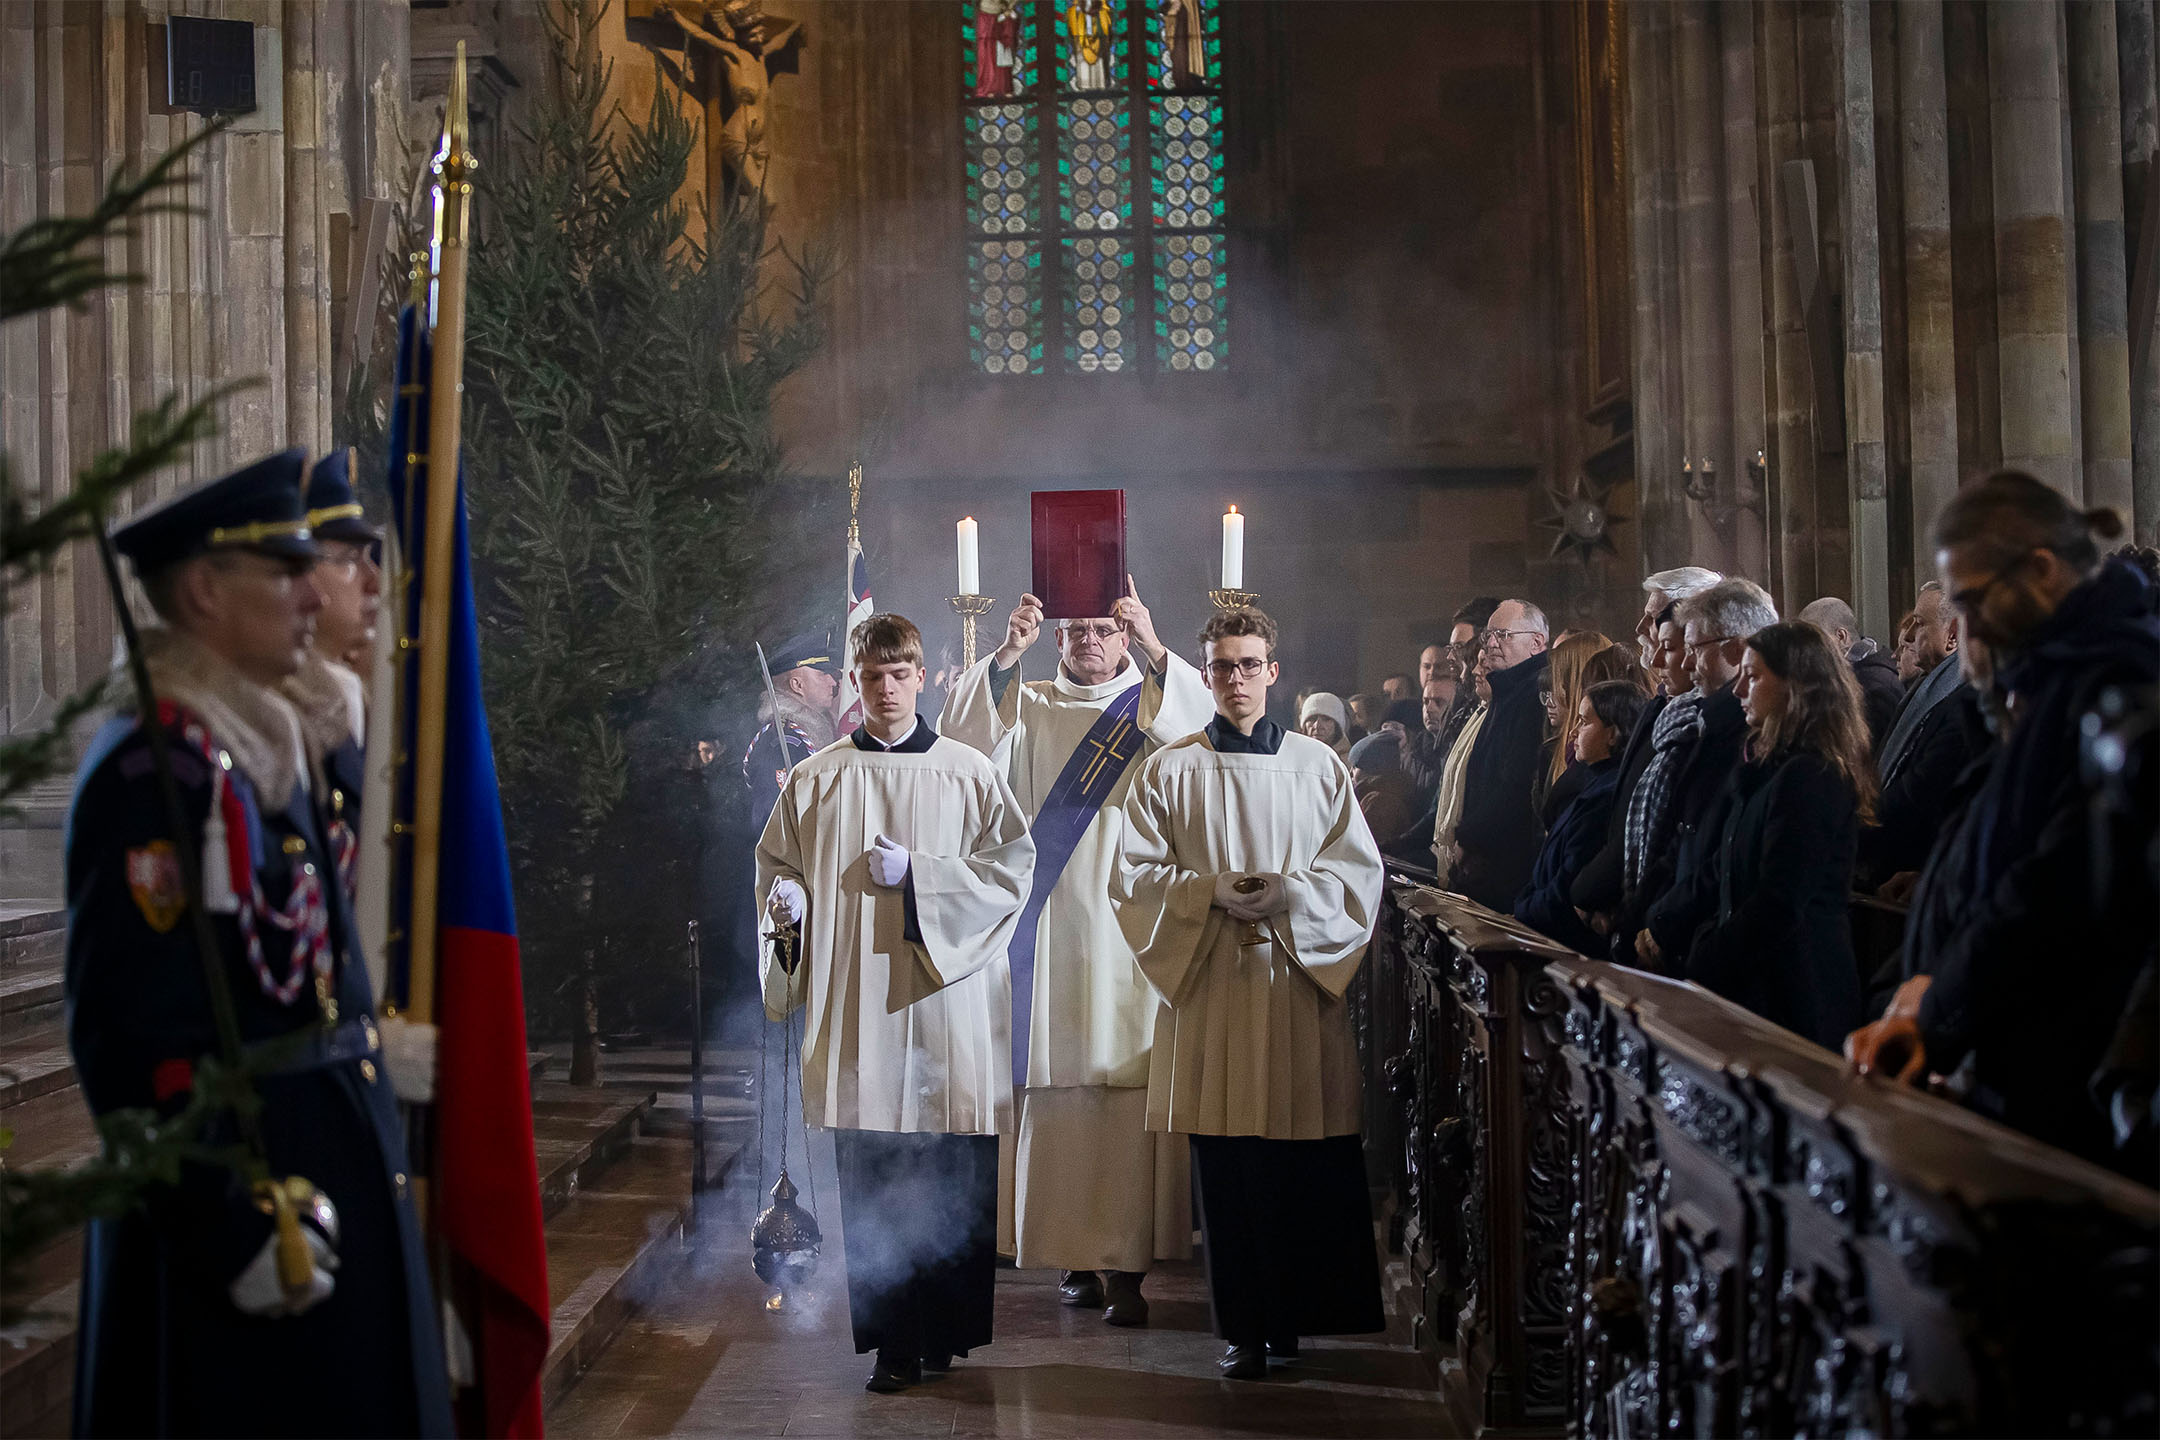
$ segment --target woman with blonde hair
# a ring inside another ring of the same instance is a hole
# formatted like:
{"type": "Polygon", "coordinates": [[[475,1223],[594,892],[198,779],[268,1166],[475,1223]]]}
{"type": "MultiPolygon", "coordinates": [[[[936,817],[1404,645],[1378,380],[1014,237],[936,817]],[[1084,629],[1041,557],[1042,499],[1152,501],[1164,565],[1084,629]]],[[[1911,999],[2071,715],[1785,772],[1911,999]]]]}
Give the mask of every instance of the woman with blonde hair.
{"type": "Polygon", "coordinates": [[[1532,801],[1544,829],[1549,829],[1553,817],[1570,802],[1580,785],[1580,778],[1562,787],[1559,782],[1571,765],[1568,738],[1588,686],[1584,677],[1590,662],[1612,646],[1609,638],[1595,631],[1573,631],[1552,647],[1547,671],[1539,690],[1544,697],[1547,726],[1544,759],[1534,777],[1532,801]]]}
{"type": "Polygon", "coordinates": [[[1728,783],[1716,862],[1693,881],[1693,904],[1654,908],[1647,954],[1689,979],[1828,1048],[1838,1048],[1863,1014],[1863,988],[1851,939],[1847,908],[1860,826],[1871,820],[1877,784],[1859,687],[1842,652],[1827,633],[1807,621],[1768,625],[1748,639],[1735,688],[1748,724],[1745,758],[1728,783]],[[1682,946],[1670,927],[1685,915],[1702,917],[1682,946]]]}

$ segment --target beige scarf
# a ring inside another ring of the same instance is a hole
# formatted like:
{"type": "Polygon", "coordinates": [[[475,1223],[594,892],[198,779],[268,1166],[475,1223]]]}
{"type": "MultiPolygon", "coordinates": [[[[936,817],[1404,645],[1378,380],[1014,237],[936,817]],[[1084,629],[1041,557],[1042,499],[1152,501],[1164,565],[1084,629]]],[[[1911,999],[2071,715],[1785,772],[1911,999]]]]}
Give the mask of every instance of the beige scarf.
{"type": "Polygon", "coordinates": [[[282,682],[281,693],[297,709],[309,760],[319,768],[323,758],[349,738],[365,748],[365,703],[363,682],[356,672],[310,649],[299,671],[282,682]]]}
{"type": "Polygon", "coordinates": [[[193,712],[204,722],[214,743],[224,748],[252,783],[265,813],[281,811],[289,804],[305,764],[300,717],[282,696],[247,679],[236,667],[185,633],[165,627],[152,627],[142,633],[143,650],[155,694],[193,712]]]}

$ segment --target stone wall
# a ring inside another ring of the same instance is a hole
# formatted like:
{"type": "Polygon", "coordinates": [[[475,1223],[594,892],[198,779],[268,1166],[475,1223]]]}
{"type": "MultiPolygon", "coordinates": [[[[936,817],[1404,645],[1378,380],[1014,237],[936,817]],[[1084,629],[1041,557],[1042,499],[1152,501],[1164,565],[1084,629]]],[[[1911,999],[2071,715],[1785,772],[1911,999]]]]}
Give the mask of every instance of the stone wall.
{"type": "Polygon", "coordinates": [[[2154,334],[2153,287],[2134,283],[2160,254],[2142,222],[2153,139],[2152,0],[2065,0],[2005,5],[1969,0],[1770,0],[1754,6],[1644,0],[1627,6],[1637,399],[1647,566],[1702,561],[1762,577],[1789,608],[1830,592],[1852,599],[1868,632],[1884,639],[1932,568],[1926,528],[1957,486],[2004,464],[2025,468],[2083,504],[2115,506],[2148,541],[2160,525],[2160,397],[2151,365],[2134,375],[2134,336],[2154,334]],[[1712,499],[1689,500],[1683,466],[1710,459],[1719,481],[1712,499]],[[1758,485],[1747,463],[1759,448],[1766,462],[1758,485]]]}
{"type": "MultiPolygon", "coordinates": [[[[203,14],[255,23],[259,107],[202,151],[190,199],[197,213],[148,216],[112,258],[146,283],[93,296],[79,312],[46,312],[0,330],[0,436],[18,476],[46,497],[65,493],[76,470],[127,434],[131,415],[173,392],[188,401],[224,384],[249,384],[221,408],[222,433],[138,495],[138,504],[284,445],[328,446],[335,403],[333,354],[355,202],[404,184],[405,6],[394,0],[235,0],[186,6],[131,0],[107,5],[0,5],[0,228],[12,230],[40,215],[90,209],[113,173],[144,164],[204,123],[163,107],[163,32],[169,13],[203,14]]],[[[0,628],[0,733],[41,723],[59,702],[112,663],[116,627],[93,558],[77,551],[14,597],[0,628]]],[[[55,841],[63,784],[41,793],[29,819],[40,834],[0,833],[0,894],[58,893],[55,841]]]]}

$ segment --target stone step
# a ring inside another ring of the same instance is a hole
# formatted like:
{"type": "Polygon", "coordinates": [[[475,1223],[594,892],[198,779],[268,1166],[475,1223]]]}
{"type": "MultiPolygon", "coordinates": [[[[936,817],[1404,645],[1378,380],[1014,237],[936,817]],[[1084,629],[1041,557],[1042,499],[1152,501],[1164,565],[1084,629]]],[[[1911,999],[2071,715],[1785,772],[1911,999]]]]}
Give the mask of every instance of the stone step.
{"type": "Polygon", "coordinates": [[[552,1320],[550,1347],[542,1377],[543,1405],[551,1405],[569,1390],[631,1316],[673,1275],[685,1258],[684,1228],[690,1214],[690,1148],[687,1140],[640,1135],[632,1141],[623,1159],[572,1199],[546,1226],[552,1320]]]}
{"type": "Polygon", "coordinates": [[[552,1218],[573,1201],[585,1184],[627,1154],[653,1104],[652,1095],[630,1096],[543,1080],[534,1086],[534,1140],[544,1216],[552,1218]]]}
{"type": "Polygon", "coordinates": [[[58,964],[64,957],[66,913],[57,900],[0,900],[0,975],[22,965],[58,964]]]}
{"type": "Polygon", "coordinates": [[[28,961],[0,970],[0,1034],[60,1018],[64,1008],[62,959],[55,957],[51,959],[28,961]]]}
{"type": "Polygon", "coordinates": [[[57,1018],[0,1034],[0,1111],[73,1086],[78,1082],[72,1056],[67,1045],[64,1021],[57,1018]]]}
{"type": "MultiPolygon", "coordinates": [[[[0,1296],[0,1410],[0,1435],[16,1438],[67,1434],[75,1347],[77,1293],[82,1251],[82,1233],[75,1229],[26,1256],[6,1294],[0,1296]]],[[[98,1142],[94,1124],[79,1091],[71,1085],[0,1109],[0,1121],[14,1136],[5,1154],[10,1167],[68,1169],[96,1155],[98,1142]]]]}

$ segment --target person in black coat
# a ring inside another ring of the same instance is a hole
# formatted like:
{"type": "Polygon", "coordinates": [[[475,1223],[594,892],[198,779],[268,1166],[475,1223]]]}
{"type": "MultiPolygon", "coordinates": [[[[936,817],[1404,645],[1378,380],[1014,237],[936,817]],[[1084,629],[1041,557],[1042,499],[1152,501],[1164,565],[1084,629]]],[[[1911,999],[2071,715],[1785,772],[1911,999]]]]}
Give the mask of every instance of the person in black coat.
{"type": "Polygon", "coordinates": [[[1621,758],[1615,796],[1603,846],[1578,873],[1571,887],[1571,900],[1581,919],[1600,935],[1610,935],[1625,894],[1625,849],[1627,822],[1633,793],[1653,755],[1652,740],[1658,718],[1674,698],[1686,694],[1693,684],[1685,663],[1684,629],[1677,617],[1677,603],[1667,603],[1657,612],[1651,629],[1649,675],[1659,689],[1640,715],[1621,758]]]}
{"type": "Polygon", "coordinates": [[[1882,651],[1875,641],[1861,634],[1858,620],[1848,603],[1836,597],[1823,597],[1805,606],[1797,618],[1816,624],[1828,633],[1847,659],[1862,695],[1863,710],[1872,744],[1880,746],[1905,696],[1905,687],[1899,676],[1894,656],[1882,651]]]}
{"type": "MultiPolygon", "coordinates": [[[[2045,484],[2017,472],[2002,472],[1959,493],[1935,524],[1936,562],[1967,636],[1988,646],[2011,719],[2010,732],[1960,820],[1931,857],[1914,893],[1904,952],[1906,979],[1883,1018],[1851,1036],[1847,1049],[1856,1066],[1912,1079],[1969,1069],[1971,1105],[2043,1140],[2103,1162],[2115,1159],[2110,1127],[2087,1087],[2120,1022],[2133,981],[2152,953],[2159,896],[2138,846],[2095,851],[2090,801],[2080,775],[2079,726],[2108,690],[2150,688],[2160,670],[2160,627],[2144,577],[2123,561],[2101,563],[2094,537],[2121,533],[2112,511],[2079,512],[2045,484]]],[[[2157,801],[2145,786],[2136,797],[2146,812],[2131,829],[2153,834],[2157,801]]]]}
{"type": "Polygon", "coordinates": [[[1546,720],[1539,686],[1548,664],[1546,619],[1530,602],[1512,598],[1496,609],[1484,638],[1492,700],[1466,765],[1462,814],[1454,832],[1458,856],[1451,872],[1451,887],[1490,908],[1507,913],[1531,872],[1542,837],[1532,794],[1536,771],[1542,760],[1546,720]]]}
{"type": "Polygon", "coordinates": [[[1707,895],[1706,916],[1687,945],[1680,974],[1825,1047],[1837,1048],[1863,1014],[1862,989],[1846,910],[1859,826],[1870,811],[1873,795],[1872,765],[1858,687],[1843,656],[1819,627],[1800,621],[1769,626],[1750,637],[1738,684],[1748,725],[1749,756],[1731,776],[1713,858],[1693,884],[1707,895]]]}
{"type": "Polygon", "coordinates": [[[1945,826],[1960,775],[1993,746],[1976,690],[1961,673],[1961,662],[1954,654],[1921,677],[1907,696],[1880,747],[1877,762],[1880,787],[1875,825],[1862,831],[1858,875],[1860,888],[1873,892],[1900,874],[1916,876],[1945,826]]]}
{"type": "Polygon", "coordinates": [[[1593,686],[1582,698],[1569,741],[1575,761],[1568,774],[1582,776],[1573,796],[1556,815],[1528,882],[1514,904],[1514,915],[1548,936],[1585,954],[1600,954],[1605,943],[1579,916],[1570,894],[1575,877],[1602,846],[1619,783],[1622,755],[1648,702],[1642,691],[1630,681],[1609,681],[1593,686]]]}

